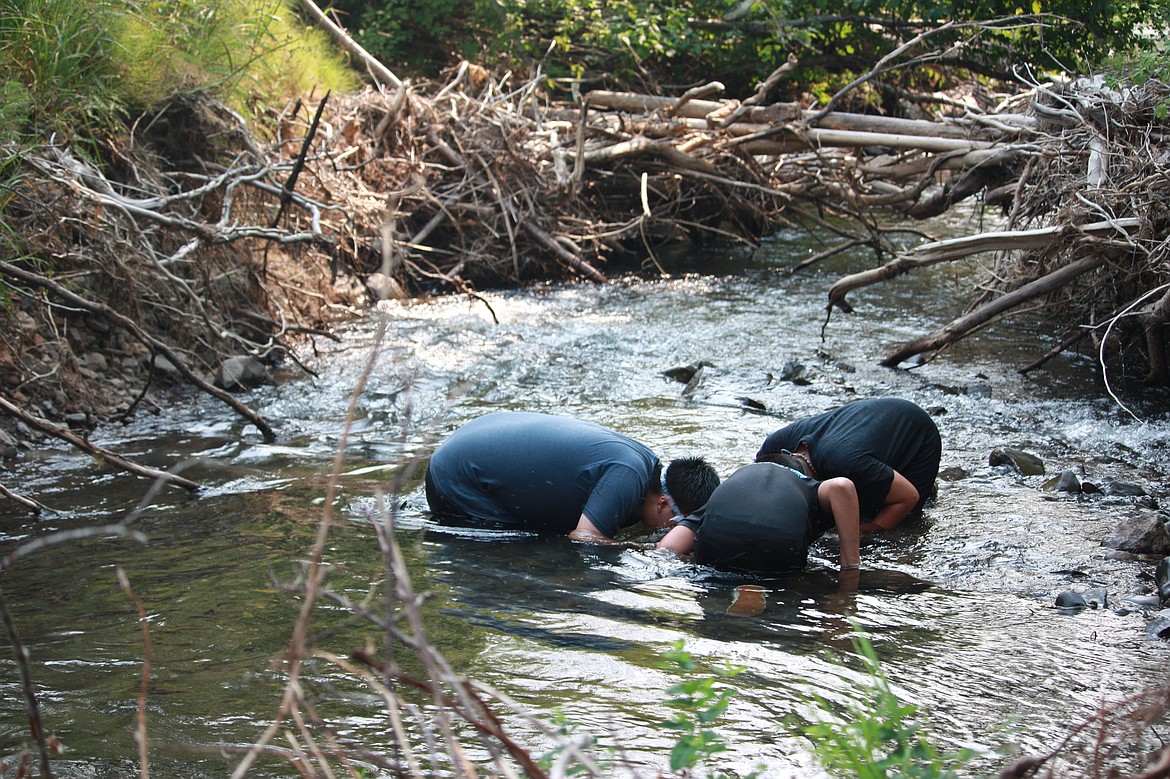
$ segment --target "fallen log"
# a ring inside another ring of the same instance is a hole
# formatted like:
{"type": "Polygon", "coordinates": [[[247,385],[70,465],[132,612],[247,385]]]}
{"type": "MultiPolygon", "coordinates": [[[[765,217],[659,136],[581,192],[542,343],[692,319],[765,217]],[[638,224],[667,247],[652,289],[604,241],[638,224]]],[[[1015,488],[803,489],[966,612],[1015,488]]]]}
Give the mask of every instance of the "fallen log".
{"type": "Polygon", "coordinates": [[[24,410],[4,397],[0,396],[0,412],[13,416],[33,428],[64,441],[79,449],[88,453],[96,459],[133,474],[165,482],[192,491],[199,490],[199,484],[175,474],[140,465],[109,450],[95,445],[65,428],[55,425],[24,410]]]}
{"type": "Polygon", "coordinates": [[[586,150],[583,154],[583,159],[586,164],[596,166],[612,163],[623,159],[647,156],[656,156],[661,158],[667,163],[683,169],[715,176],[720,174],[716,167],[669,144],[657,142],[644,136],[639,136],[629,140],[603,147],[586,150]]]}
{"type": "Polygon", "coordinates": [[[1124,231],[1139,226],[1137,217],[1075,226],[1061,225],[1037,229],[981,233],[976,235],[922,244],[879,267],[846,276],[837,281],[829,288],[827,309],[838,307],[848,311],[844,298],[851,291],[897,277],[913,270],[989,251],[1025,250],[1046,247],[1070,234],[1102,235],[1124,231]]]}
{"type": "Polygon", "coordinates": [[[997,316],[1027,301],[1056,290],[1078,277],[1106,263],[1107,259],[1103,254],[1099,254],[1066,265],[1009,293],[1005,294],[964,316],[954,320],[943,328],[913,341],[907,343],[882,360],[880,364],[885,367],[894,367],[910,357],[929,351],[936,351],[951,343],[960,339],[997,316]]]}
{"type": "Polygon", "coordinates": [[[1036,147],[1031,144],[1013,144],[970,151],[963,155],[958,155],[942,159],[923,157],[907,160],[886,155],[857,165],[856,169],[859,173],[881,180],[895,180],[909,178],[939,171],[952,171],[987,165],[1007,165],[1036,152],[1036,147]]]}
{"type": "MultiPolygon", "coordinates": [[[[976,120],[962,123],[901,118],[843,112],[833,112],[820,119],[816,126],[823,129],[857,131],[963,139],[982,133],[996,137],[1030,129],[1034,124],[1030,118],[1022,115],[997,117],[1006,131],[976,120]]],[[[732,101],[690,100],[680,107],[677,98],[598,90],[587,93],[586,98],[589,108],[603,108],[647,115],[658,114],[680,118],[704,120],[706,128],[721,127],[724,116],[734,116],[739,103],[732,101]]],[[[767,106],[756,106],[736,116],[734,124],[741,123],[771,126],[786,123],[801,123],[816,116],[816,112],[803,109],[796,103],[780,103],[767,106]]]]}
{"type": "MultiPolygon", "coordinates": [[[[719,129],[734,137],[732,143],[745,146],[754,154],[766,155],[785,154],[812,148],[835,147],[855,148],[864,147],[885,147],[938,153],[959,151],[970,152],[994,148],[994,143],[958,137],[946,137],[852,129],[806,128],[798,124],[772,125],[744,122],[738,122],[719,129]]],[[[663,138],[678,137],[680,129],[696,132],[707,132],[713,129],[705,120],[686,117],[682,117],[667,121],[655,121],[648,119],[635,123],[635,128],[646,135],[663,138]]]]}

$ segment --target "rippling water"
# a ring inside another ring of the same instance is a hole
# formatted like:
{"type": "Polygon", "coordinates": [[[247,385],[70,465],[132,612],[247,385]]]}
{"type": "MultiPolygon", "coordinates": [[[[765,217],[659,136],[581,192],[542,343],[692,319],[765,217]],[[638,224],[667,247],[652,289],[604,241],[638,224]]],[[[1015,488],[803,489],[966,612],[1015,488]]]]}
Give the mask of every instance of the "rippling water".
{"type": "MultiPolygon", "coordinates": [[[[118,587],[114,568],[122,566],[152,617],[150,714],[156,776],[224,775],[233,760],[179,747],[251,743],[275,711],[282,686],[269,676],[288,641],[298,602],[283,586],[296,577],[312,542],[351,395],[382,325],[386,332],[357,411],[340,486],[340,524],[326,549],[330,586],[357,599],[380,589],[381,559],[367,521],[404,458],[422,456],[458,424],[488,411],[519,408],[582,416],[639,438],[665,458],[704,453],[724,476],[752,458],[764,436],[784,423],[858,397],[899,394],[935,411],[944,442],[943,464],[966,475],[944,482],[922,521],[863,543],[864,570],[858,592],[838,592],[835,575],[817,564],[835,558],[831,543],[821,544],[808,575],[764,583],[767,608],[754,618],[731,615],[733,583],[653,553],[582,546],[564,540],[430,527],[412,480],[402,518],[404,546],[417,587],[434,593],[427,607],[431,637],[457,668],[537,710],[560,709],[581,730],[618,737],[646,776],[663,766],[674,736],[658,726],[671,678],[658,657],[678,639],[702,662],[743,666],[739,691],[720,730],[732,748],[721,764],[742,772],[764,762],[773,776],[819,775],[795,724],[810,719],[814,692],[839,705],[859,699],[862,674],[849,644],[854,622],[866,630],[901,700],[919,705],[945,744],[1006,742],[991,731],[1012,720],[1014,741],[1027,751],[1044,751],[1104,704],[1166,680],[1167,646],[1144,635],[1146,616],[1121,601],[1150,591],[1152,562],[1112,559],[1099,542],[1120,519],[1140,509],[1133,498],[1076,497],[1042,488],[1062,468],[1139,483],[1164,502],[1170,428],[1163,397],[1124,390],[1125,410],[1104,391],[1089,358],[1065,357],[1026,377],[1015,371],[1049,347],[1039,319],[998,325],[911,371],[876,367],[887,350],[960,314],[972,267],[943,267],[854,294],[855,315],[835,314],[821,339],[824,292],[837,275],[867,266],[866,256],[844,257],[792,277],[784,269],[816,248],[803,236],[781,234],[759,252],[701,256],[670,279],[619,278],[612,286],[568,285],[386,305],[301,355],[320,375],[256,391],[246,398],[281,434],[271,445],[226,410],[202,398],[94,435],[96,442],[161,468],[185,461],[185,475],[207,485],[197,496],[167,490],[152,499],[135,522],[149,543],[108,539],[52,548],[18,562],[0,585],[27,645],[45,719],[69,750],[54,763],[61,776],[137,776],[133,731],[143,647],[135,612],[118,587]],[[1045,458],[1048,476],[1025,478],[987,465],[991,447],[1013,445],[1045,458]],[[1050,607],[1057,592],[1087,586],[1107,587],[1111,607],[1067,615],[1050,607]],[[664,370],[707,362],[699,386],[689,396],[664,370]],[[800,384],[779,378],[790,360],[805,366],[800,384]]],[[[35,520],[0,505],[0,552],[51,530],[116,522],[142,502],[149,485],[63,449],[33,453],[4,474],[5,483],[59,510],[35,520]]],[[[0,751],[13,752],[29,739],[13,661],[0,661],[0,751]]],[[[355,698],[330,707],[361,739],[376,745],[387,739],[377,703],[355,698]]],[[[326,612],[317,623],[338,627],[320,643],[343,655],[369,636],[326,612]]],[[[324,690],[343,683],[330,666],[314,665],[310,678],[324,690]]],[[[518,717],[513,731],[539,753],[543,739],[518,717]]],[[[287,765],[265,762],[253,775],[288,776],[287,765]]]]}

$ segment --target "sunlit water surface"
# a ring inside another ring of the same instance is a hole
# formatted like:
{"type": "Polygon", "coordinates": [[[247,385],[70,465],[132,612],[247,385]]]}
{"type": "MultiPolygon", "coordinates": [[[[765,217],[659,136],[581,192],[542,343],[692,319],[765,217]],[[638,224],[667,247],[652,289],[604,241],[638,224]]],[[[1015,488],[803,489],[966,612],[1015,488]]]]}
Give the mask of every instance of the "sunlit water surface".
{"type": "MultiPolygon", "coordinates": [[[[771,776],[819,776],[799,726],[813,718],[815,694],[838,706],[864,699],[864,675],[850,644],[855,623],[868,634],[900,699],[918,705],[945,748],[974,743],[1043,752],[1104,705],[1166,681],[1167,645],[1144,634],[1149,616],[1123,599],[1151,592],[1153,562],[1111,556],[1100,542],[1121,519],[1164,497],[1170,427],[1160,396],[1118,389],[1124,408],[1106,392],[1089,358],[1066,357],[1024,377],[1016,371],[1049,348],[1055,335],[1037,320],[1000,324],[912,371],[877,367],[888,350],[961,314],[973,266],[943,267],[853,294],[854,315],[835,314],[821,339],[824,293],[834,278],[873,262],[865,256],[842,257],[792,277],[784,269],[819,247],[797,234],[776,236],[759,251],[700,256],[668,279],[620,277],[611,286],[572,285],[386,305],[299,355],[318,375],[255,391],[244,398],[279,430],[280,442],[269,445],[227,409],[203,397],[95,434],[95,442],[159,468],[184,463],[184,474],[206,485],[196,496],[169,489],[146,499],[149,485],[63,448],[37,452],[10,466],[3,483],[58,509],[37,519],[0,505],[0,553],[50,531],[116,522],[134,510],[147,543],[108,539],[53,547],[18,561],[0,585],[28,651],[43,718],[68,750],[53,763],[60,777],[137,777],[134,731],[144,649],[141,626],[115,575],[121,566],[149,614],[152,645],[148,710],[154,776],[226,775],[237,758],[207,747],[250,744],[275,713],[282,690],[277,670],[300,603],[290,590],[312,544],[354,388],[369,365],[368,388],[358,400],[339,481],[338,519],[325,551],[330,587],[357,600],[382,588],[381,559],[369,523],[405,460],[424,457],[451,430],[485,411],[524,409],[579,416],[616,428],[648,444],[664,458],[703,453],[724,476],[751,459],[765,435],[788,421],[861,397],[900,395],[933,410],[944,438],[943,467],[959,469],[919,521],[862,545],[865,565],[858,592],[838,590],[831,539],[819,544],[808,574],[765,583],[767,608],[754,618],[729,614],[735,582],[654,553],[573,545],[565,539],[441,529],[428,524],[415,473],[407,477],[401,536],[416,589],[428,591],[429,636],[455,667],[536,711],[561,710],[578,730],[616,739],[645,777],[664,766],[675,735],[659,726],[672,677],[659,657],[678,640],[702,663],[739,665],[738,694],[718,729],[731,748],[718,763],[741,773],[763,764],[771,776]],[[1124,479],[1146,487],[1147,499],[1069,496],[1042,486],[1063,469],[1081,469],[1089,480],[1124,479]],[[992,447],[1024,448],[1046,460],[1046,477],[1025,477],[987,465],[992,447]],[[1069,588],[1106,587],[1110,607],[1065,615],[1052,607],[1055,595],[1069,588]],[[700,362],[709,364],[690,395],[663,371],[700,362]],[[792,359],[805,366],[801,382],[780,379],[792,359]]],[[[8,755],[30,741],[15,665],[8,651],[0,662],[0,749],[8,755]]],[[[378,701],[355,697],[323,705],[369,746],[388,743],[378,701]]],[[[319,645],[341,655],[379,636],[327,609],[318,615],[319,645]]],[[[316,662],[308,676],[321,692],[357,688],[335,667],[316,662]]],[[[508,717],[514,737],[540,754],[545,742],[524,717],[508,717]]],[[[292,776],[284,762],[261,761],[252,776],[292,776]]],[[[1003,768],[992,760],[965,769],[975,775],[1003,768]]]]}

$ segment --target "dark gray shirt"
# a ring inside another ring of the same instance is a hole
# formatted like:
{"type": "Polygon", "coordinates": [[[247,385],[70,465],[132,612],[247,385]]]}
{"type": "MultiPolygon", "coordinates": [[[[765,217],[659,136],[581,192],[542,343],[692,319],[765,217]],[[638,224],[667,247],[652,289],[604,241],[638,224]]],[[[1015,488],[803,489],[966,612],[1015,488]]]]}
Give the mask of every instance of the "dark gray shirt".
{"type": "Polygon", "coordinates": [[[717,487],[704,508],[678,523],[696,532],[694,562],[726,570],[771,573],[797,569],[805,565],[811,544],[833,526],[833,522],[820,507],[818,495],[819,482],[781,465],[764,462],[741,467],[717,487]]]}

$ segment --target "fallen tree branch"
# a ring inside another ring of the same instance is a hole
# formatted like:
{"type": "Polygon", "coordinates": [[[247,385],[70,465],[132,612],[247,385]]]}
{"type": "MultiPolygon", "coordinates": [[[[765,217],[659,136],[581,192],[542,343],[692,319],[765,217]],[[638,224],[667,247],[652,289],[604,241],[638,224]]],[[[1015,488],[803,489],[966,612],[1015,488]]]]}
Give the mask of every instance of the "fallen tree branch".
{"type": "Polygon", "coordinates": [[[571,253],[550,235],[531,222],[531,220],[525,219],[519,224],[542,245],[553,253],[559,261],[577,273],[599,283],[608,283],[606,276],[580,257],[571,253]]]}
{"type": "Polygon", "coordinates": [[[193,491],[199,489],[199,484],[174,474],[137,464],[111,451],[93,444],[65,428],[60,427],[38,417],[22,409],[4,397],[0,395],[0,412],[15,417],[31,427],[64,441],[88,453],[100,461],[137,475],[166,482],[193,491]]]}
{"type": "Polygon", "coordinates": [[[194,373],[169,345],[148,334],[134,321],[103,304],[88,300],[45,277],[4,261],[0,261],[0,272],[30,285],[44,289],[72,305],[98,315],[126,330],[154,353],[160,354],[170,361],[186,380],[201,390],[219,399],[255,426],[261,433],[268,444],[277,440],[274,431],[260,415],[226,391],[212,385],[194,373]]]}
{"type": "Polygon", "coordinates": [[[364,64],[377,82],[392,89],[399,89],[402,85],[402,81],[388,68],[364,49],[343,29],[326,16],[324,12],[311,0],[300,0],[300,4],[311,17],[324,27],[331,36],[348,52],[364,64]]]}
{"type": "Polygon", "coordinates": [[[714,176],[719,175],[719,170],[713,165],[684,152],[667,143],[660,143],[639,135],[627,141],[584,152],[584,163],[595,165],[610,163],[620,160],[645,156],[656,156],[677,167],[714,176]]]}
{"type": "Polygon", "coordinates": [[[720,126],[725,127],[733,123],[755,106],[763,102],[774,87],[790,72],[797,66],[798,60],[794,53],[789,53],[786,61],[775,70],[762,82],[757,85],[755,93],[750,97],[744,100],[733,112],[720,122],[720,126]]]}
{"type": "Polygon", "coordinates": [[[50,755],[59,750],[55,737],[45,732],[34,685],[28,665],[29,653],[17,629],[9,611],[6,598],[0,588],[0,621],[5,627],[9,643],[14,655],[20,681],[20,686],[30,730],[30,734],[36,743],[40,769],[40,776],[44,779],[54,779],[50,755]]]}
{"type": "MultiPolygon", "coordinates": [[[[736,116],[737,105],[735,101],[691,100],[681,107],[677,98],[598,90],[587,93],[590,108],[624,111],[642,114],[667,113],[677,118],[706,120],[705,127],[726,127],[743,122],[749,125],[759,125],[758,132],[770,125],[805,121],[815,115],[814,111],[804,110],[797,103],[784,103],[752,107],[736,116]],[[725,115],[736,117],[734,121],[726,122],[725,115]]],[[[966,139],[972,137],[972,129],[957,120],[945,121],[934,121],[842,112],[832,112],[821,119],[816,126],[822,129],[855,130],[905,135],[966,139]]],[[[1017,120],[1026,124],[1026,119],[1022,117],[1017,120]]]]}
{"type": "Polygon", "coordinates": [[[0,485],[0,494],[9,499],[21,504],[35,513],[39,514],[47,509],[47,507],[35,500],[26,496],[13,492],[3,485],[0,485]]]}
{"type": "Polygon", "coordinates": [[[1103,265],[1108,260],[1105,256],[1098,254],[1066,265],[1009,293],[1005,294],[970,313],[953,321],[941,329],[906,344],[880,362],[883,367],[894,367],[911,356],[939,349],[948,344],[958,340],[995,317],[1027,301],[1055,290],[1079,276],[1103,265]]]}
{"type": "Polygon", "coordinates": [[[1047,246],[1072,233],[1095,235],[1113,233],[1138,226],[1139,222],[1135,217],[1071,227],[1063,225],[1027,230],[991,232],[923,244],[879,267],[846,276],[835,282],[829,289],[827,308],[838,307],[849,310],[844,298],[851,291],[897,277],[910,271],[988,251],[1028,250],[1047,246]]]}
{"type": "Polygon", "coordinates": [[[270,228],[275,228],[291,202],[295,191],[296,182],[304,166],[305,161],[313,140],[317,133],[321,117],[329,98],[330,93],[327,91],[316,110],[297,157],[281,191],[280,201],[277,213],[270,222],[270,228]]]}

